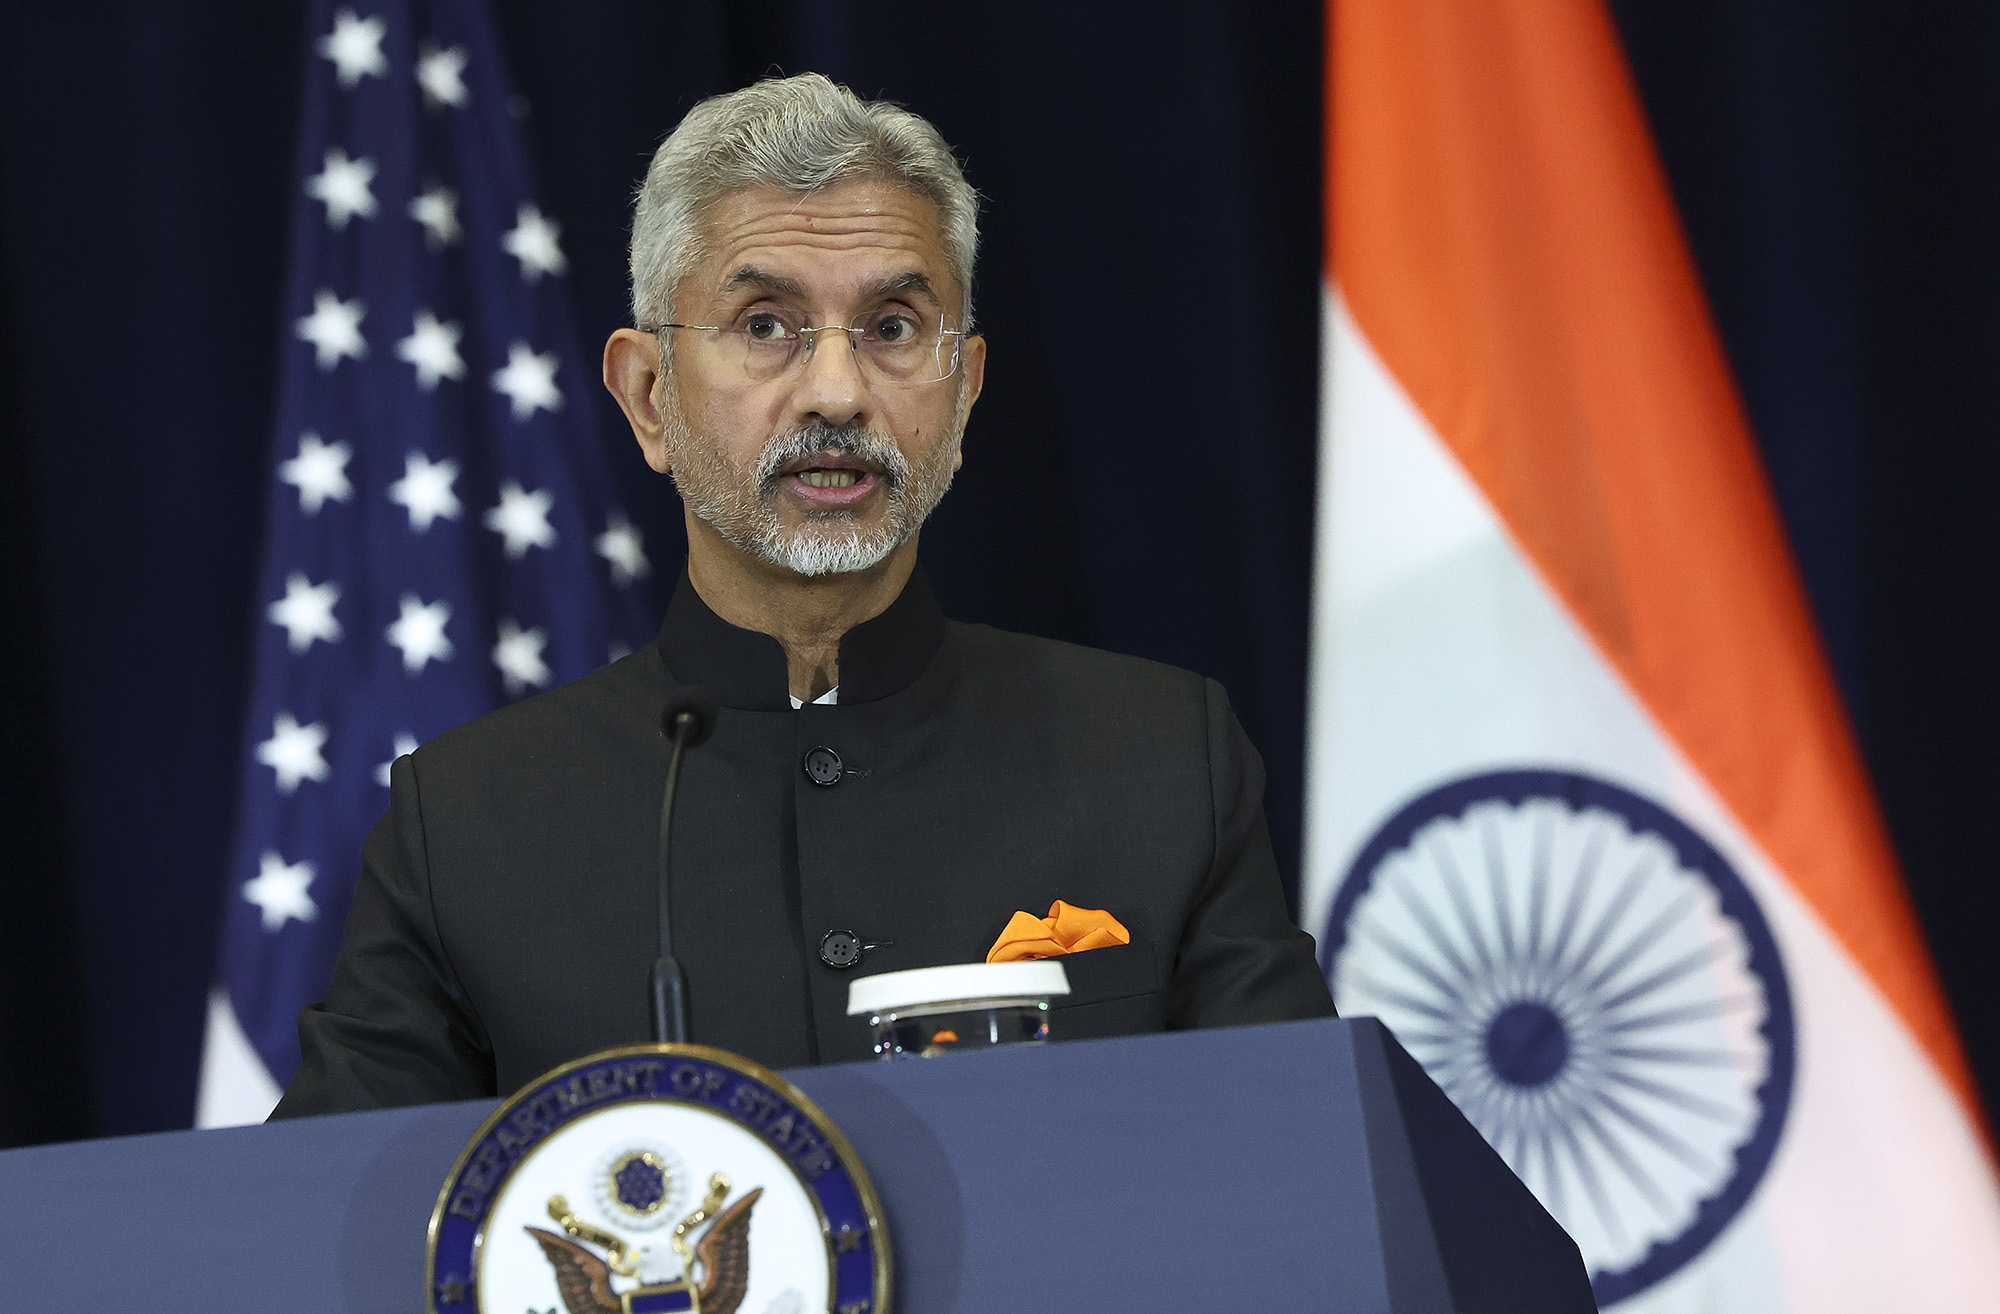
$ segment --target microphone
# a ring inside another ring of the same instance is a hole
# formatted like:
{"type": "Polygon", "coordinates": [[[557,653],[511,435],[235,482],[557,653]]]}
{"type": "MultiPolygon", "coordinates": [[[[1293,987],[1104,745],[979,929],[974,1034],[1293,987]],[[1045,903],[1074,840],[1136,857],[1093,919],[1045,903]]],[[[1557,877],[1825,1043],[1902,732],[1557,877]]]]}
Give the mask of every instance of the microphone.
{"type": "Polygon", "coordinates": [[[673,953],[670,901],[671,875],[671,824],[684,756],[711,736],[717,717],[717,703],[705,688],[690,686],[679,691],[667,701],[662,716],[662,730],[672,743],[659,811],[657,862],[658,954],[651,971],[650,982],[653,1039],[660,1043],[685,1043],[688,1039],[687,984],[685,974],[673,953]]]}

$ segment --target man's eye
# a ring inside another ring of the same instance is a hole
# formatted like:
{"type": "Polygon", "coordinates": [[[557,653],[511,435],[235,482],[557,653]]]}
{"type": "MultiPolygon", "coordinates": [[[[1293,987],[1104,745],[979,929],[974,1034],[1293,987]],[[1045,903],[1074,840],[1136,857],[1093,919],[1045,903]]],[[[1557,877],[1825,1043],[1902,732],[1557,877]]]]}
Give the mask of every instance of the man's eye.
{"type": "Polygon", "coordinates": [[[897,344],[912,341],[919,335],[919,328],[915,321],[907,316],[896,314],[884,316],[876,321],[874,328],[874,336],[886,343],[897,344]]]}
{"type": "Polygon", "coordinates": [[[788,336],[786,325],[778,316],[768,313],[760,313],[751,316],[745,323],[744,332],[754,341],[779,341],[788,336]]]}

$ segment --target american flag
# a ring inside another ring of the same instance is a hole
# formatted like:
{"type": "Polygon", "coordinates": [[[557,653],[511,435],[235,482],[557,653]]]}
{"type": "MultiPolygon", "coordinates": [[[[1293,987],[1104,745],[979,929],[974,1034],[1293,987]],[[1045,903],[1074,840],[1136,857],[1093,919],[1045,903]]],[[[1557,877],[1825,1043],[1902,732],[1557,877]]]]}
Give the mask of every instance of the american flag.
{"type": "Polygon", "coordinates": [[[559,227],[536,206],[496,37],[481,0],[321,1],[312,6],[286,317],[241,792],[217,988],[211,1000],[198,1121],[208,1126],[261,1119],[298,1066],[296,1013],[323,994],[338,947],[365,835],[388,802],[389,763],[433,735],[512,700],[584,675],[648,639],[656,614],[642,539],[616,506],[587,390],[598,376],[569,318],[559,227]]]}

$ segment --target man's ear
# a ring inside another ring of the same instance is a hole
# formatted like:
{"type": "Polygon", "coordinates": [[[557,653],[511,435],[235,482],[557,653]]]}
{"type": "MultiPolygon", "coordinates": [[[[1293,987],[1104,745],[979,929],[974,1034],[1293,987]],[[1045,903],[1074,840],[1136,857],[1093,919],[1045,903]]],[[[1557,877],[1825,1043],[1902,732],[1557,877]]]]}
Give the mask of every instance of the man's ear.
{"type": "Polygon", "coordinates": [[[986,365],[987,341],[982,334],[974,334],[967,337],[961,345],[961,365],[966,377],[966,392],[963,405],[968,416],[972,407],[982,392],[986,365]]]}
{"type": "Polygon", "coordinates": [[[961,447],[954,459],[954,472],[962,469],[963,461],[962,437],[972,409],[982,392],[986,361],[987,340],[982,335],[974,334],[966,338],[961,345],[961,368],[964,372],[965,382],[960,417],[961,447]]]}
{"type": "Polygon", "coordinates": [[[626,417],[650,467],[661,474],[670,472],[665,446],[664,427],[655,396],[658,384],[661,346],[656,336],[623,327],[611,334],[604,349],[602,378],[626,417]]]}

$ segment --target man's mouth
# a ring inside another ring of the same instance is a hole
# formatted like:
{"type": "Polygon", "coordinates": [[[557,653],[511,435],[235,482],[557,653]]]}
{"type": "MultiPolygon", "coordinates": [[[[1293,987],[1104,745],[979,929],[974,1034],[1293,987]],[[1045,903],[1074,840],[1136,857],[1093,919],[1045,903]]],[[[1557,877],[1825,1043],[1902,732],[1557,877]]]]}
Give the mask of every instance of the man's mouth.
{"type": "Polygon", "coordinates": [[[828,512],[853,508],[871,496],[884,479],[883,475],[858,456],[841,452],[826,452],[794,463],[782,472],[781,483],[809,507],[828,512]]]}
{"type": "Polygon", "coordinates": [[[821,429],[786,436],[767,455],[769,473],[760,476],[761,496],[770,500],[786,494],[809,514],[831,515],[857,513],[881,496],[895,498],[903,472],[900,454],[891,442],[871,435],[821,429]]]}

